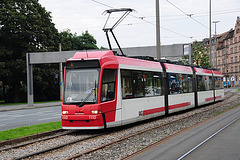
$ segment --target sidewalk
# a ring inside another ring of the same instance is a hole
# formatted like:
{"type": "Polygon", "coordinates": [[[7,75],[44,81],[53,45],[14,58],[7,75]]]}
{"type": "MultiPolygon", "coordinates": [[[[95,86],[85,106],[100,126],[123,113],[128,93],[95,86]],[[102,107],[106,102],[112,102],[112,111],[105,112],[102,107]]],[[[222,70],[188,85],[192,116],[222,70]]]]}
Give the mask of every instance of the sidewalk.
{"type": "Polygon", "coordinates": [[[62,102],[51,102],[47,103],[41,103],[35,104],[32,106],[28,106],[28,104],[18,105],[0,105],[0,112],[15,110],[28,109],[35,108],[50,107],[57,106],[61,106],[62,102]]]}

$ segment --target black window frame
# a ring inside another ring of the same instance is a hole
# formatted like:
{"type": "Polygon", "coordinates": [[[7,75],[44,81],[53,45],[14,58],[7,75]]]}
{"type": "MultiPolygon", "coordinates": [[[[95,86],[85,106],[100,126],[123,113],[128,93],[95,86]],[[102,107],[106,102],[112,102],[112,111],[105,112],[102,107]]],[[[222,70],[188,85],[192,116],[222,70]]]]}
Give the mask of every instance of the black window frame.
{"type": "Polygon", "coordinates": [[[115,100],[116,96],[115,98],[116,87],[117,71],[117,69],[109,69],[107,68],[103,70],[101,89],[101,102],[106,102],[115,100]],[[113,71],[114,73],[112,75],[113,81],[108,81],[104,82],[104,78],[105,72],[103,71],[113,71]],[[106,91],[108,92],[103,94],[104,85],[107,85],[107,88],[110,88],[108,87],[112,85],[109,84],[113,84],[113,90],[109,91],[108,89],[106,91]]]}
{"type": "Polygon", "coordinates": [[[163,81],[163,72],[156,72],[148,71],[134,70],[122,69],[120,70],[121,78],[121,85],[122,95],[122,99],[136,98],[149,97],[159,96],[163,96],[164,92],[163,81]],[[132,94],[130,95],[124,95],[123,90],[125,86],[123,86],[123,79],[124,77],[127,78],[132,78],[130,79],[132,86],[131,91],[132,89],[132,94]],[[153,94],[151,95],[147,95],[146,92],[146,74],[151,75],[150,81],[151,80],[152,87],[149,88],[153,94]],[[160,79],[160,86],[159,85],[157,86],[155,85],[155,81],[157,78],[160,79]],[[130,72],[130,75],[132,76],[124,76],[123,71],[124,72],[130,72]],[[161,94],[158,94],[154,93],[158,90],[160,90],[160,93],[161,94]],[[139,93],[139,89],[141,89],[140,91],[139,93]],[[160,89],[159,88],[160,87],[160,89]]]}

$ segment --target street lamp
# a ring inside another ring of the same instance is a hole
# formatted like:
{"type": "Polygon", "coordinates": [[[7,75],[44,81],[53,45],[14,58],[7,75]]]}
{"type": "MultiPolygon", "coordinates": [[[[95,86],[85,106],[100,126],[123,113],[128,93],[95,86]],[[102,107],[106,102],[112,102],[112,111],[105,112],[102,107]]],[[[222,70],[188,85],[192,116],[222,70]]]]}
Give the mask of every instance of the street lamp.
{"type": "Polygon", "coordinates": [[[215,24],[215,37],[217,35],[216,28],[216,24],[219,23],[221,21],[212,21],[214,22],[211,22],[215,24]]]}

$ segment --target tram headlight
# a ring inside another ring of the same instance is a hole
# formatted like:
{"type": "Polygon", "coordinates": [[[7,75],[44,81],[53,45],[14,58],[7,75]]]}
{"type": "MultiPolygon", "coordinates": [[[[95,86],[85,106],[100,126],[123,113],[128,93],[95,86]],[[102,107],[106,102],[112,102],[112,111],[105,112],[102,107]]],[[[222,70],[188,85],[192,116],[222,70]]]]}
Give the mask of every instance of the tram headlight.
{"type": "Polygon", "coordinates": [[[64,114],[68,114],[68,111],[62,111],[63,116],[64,114]]]}
{"type": "Polygon", "coordinates": [[[101,113],[100,109],[99,111],[97,110],[93,110],[92,109],[91,114],[100,114],[101,113]]]}

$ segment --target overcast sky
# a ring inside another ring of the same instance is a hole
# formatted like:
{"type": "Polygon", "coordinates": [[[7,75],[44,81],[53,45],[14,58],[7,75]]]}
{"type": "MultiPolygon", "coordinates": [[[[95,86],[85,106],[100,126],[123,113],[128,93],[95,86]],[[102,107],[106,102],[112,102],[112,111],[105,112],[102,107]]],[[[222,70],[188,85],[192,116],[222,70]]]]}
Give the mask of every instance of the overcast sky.
{"type": "MultiPolygon", "coordinates": [[[[122,47],[153,46],[156,44],[155,27],[156,22],[155,5],[155,0],[77,0],[39,0],[39,2],[47,11],[51,12],[53,23],[55,23],[56,27],[60,32],[65,30],[70,29],[72,33],[76,33],[80,35],[87,30],[92,34],[97,41],[97,46],[100,47],[109,47],[108,46],[105,34],[102,30],[108,15],[102,14],[105,10],[113,8],[131,8],[137,11],[131,13],[114,31],[115,34],[119,42],[122,47]]],[[[161,45],[166,45],[182,43],[189,43],[195,40],[201,40],[209,37],[209,0],[160,0],[161,45]],[[190,18],[187,14],[192,16],[190,18]]],[[[240,16],[240,0],[212,0],[212,21],[220,21],[217,25],[217,34],[223,33],[235,27],[237,16],[240,16]]],[[[117,15],[112,14],[111,21],[117,20],[117,15]]],[[[212,23],[212,35],[215,31],[215,25],[212,23]]]]}

